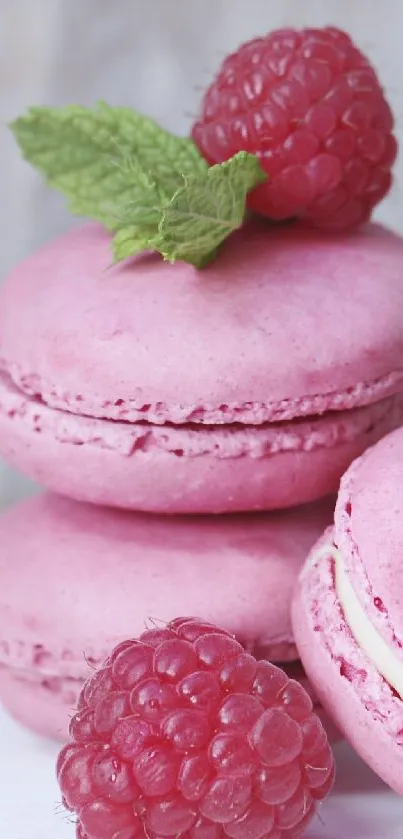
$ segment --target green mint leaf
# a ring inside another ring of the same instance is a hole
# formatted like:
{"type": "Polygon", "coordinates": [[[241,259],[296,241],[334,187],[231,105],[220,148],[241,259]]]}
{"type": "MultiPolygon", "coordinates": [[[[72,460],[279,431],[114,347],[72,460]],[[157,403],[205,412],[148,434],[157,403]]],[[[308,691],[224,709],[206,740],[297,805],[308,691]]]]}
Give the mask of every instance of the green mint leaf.
{"type": "Polygon", "coordinates": [[[113,263],[115,264],[144,251],[150,250],[150,243],[153,238],[153,231],[148,229],[144,229],[138,226],[126,226],[117,232],[114,237],[112,245],[113,259],[113,263]]]}
{"type": "Polygon", "coordinates": [[[207,170],[207,165],[191,139],[177,137],[162,129],[152,120],[128,108],[110,107],[104,103],[100,103],[93,109],[73,105],[62,108],[35,107],[13,123],[11,128],[25,158],[42,172],[49,184],[63,193],[68,199],[71,211],[76,214],[89,217],[102,222],[110,229],[115,229],[116,219],[124,208],[138,203],[136,214],[139,220],[143,211],[148,212],[151,199],[147,194],[147,179],[151,180],[165,195],[172,196],[178,188],[183,175],[202,173],[207,170]],[[133,192],[134,176],[133,166],[141,175],[133,192]],[[124,162],[130,161],[133,177],[127,178],[128,170],[124,162]]]}
{"type": "Polygon", "coordinates": [[[114,165],[119,168],[127,188],[120,196],[116,196],[114,203],[105,202],[102,206],[109,220],[110,229],[115,232],[112,247],[114,263],[121,261],[142,251],[150,249],[150,244],[154,238],[161,219],[161,208],[169,199],[169,194],[155,183],[149,174],[145,173],[136,159],[128,158],[122,161],[114,160],[114,165]]]}
{"type": "MultiPolygon", "coordinates": [[[[122,207],[114,227],[116,233],[113,244],[114,260],[119,261],[146,249],[159,251],[167,261],[184,260],[201,269],[214,258],[220,245],[244,220],[246,196],[252,188],[265,181],[266,177],[256,157],[245,152],[240,152],[225,163],[216,165],[197,175],[183,176],[181,188],[175,192],[171,199],[148,178],[149,211],[147,217],[147,231],[141,224],[141,216],[146,219],[146,208],[143,207],[139,217],[137,198],[122,207]]],[[[136,190],[136,183],[147,178],[129,161],[124,164],[127,178],[133,177],[133,196],[136,190]]]]}
{"type": "Polygon", "coordinates": [[[244,222],[247,192],[265,181],[266,177],[256,157],[245,152],[240,152],[224,163],[213,166],[204,173],[185,177],[183,187],[177,191],[168,205],[164,207],[157,237],[153,246],[169,261],[183,260],[201,268],[213,259],[221,243],[244,222]]]}
{"type": "Polygon", "coordinates": [[[183,260],[201,268],[213,259],[222,241],[243,223],[247,193],[266,179],[257,158],[242,151],[226,162],[209,168],[191,139],[177,137],[162,129],[152,120],[126,108],[113,108],[101,102],[94,109],[72,105],[62,108],[33,108],[24,116],[16,120],[11,127],[24,157],[42,172],[50,185],[60,190],[67,197],[71,212],[100,221],[113,233],[113,261],[118,262],[145,250],[156,250],[168,261],[183,260]]]}
{"type": "Polygon", "coordinates": [[[101,197],[99,203],[102,213],[108,217],[111,229],[119,229],[128,222],[133,226],[139,225],[154,228],[159,222],[161,205],[169,199],[170,193],[159,185],[148,172],[144,171],[136,157],[127,157],[121,161],[117,158],[110,162],[110,166],[116,170],[116,177],[125,185],[123,190],[111,198],[110,196],[101,197]]]}

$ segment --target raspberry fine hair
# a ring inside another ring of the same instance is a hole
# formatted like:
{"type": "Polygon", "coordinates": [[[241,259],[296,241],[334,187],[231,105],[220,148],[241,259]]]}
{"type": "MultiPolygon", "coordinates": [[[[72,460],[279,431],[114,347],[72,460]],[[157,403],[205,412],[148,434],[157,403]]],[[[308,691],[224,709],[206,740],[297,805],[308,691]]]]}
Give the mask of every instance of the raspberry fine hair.
{"type": "Polygon", "coordinates": [[[304,218],[318,228],[347,229],[368,219],[373,209],[388,192],[392,181],[391,170],[397,154],[397,143],[393,134],[394,118],[375,71],[367,58],[355,45],[348,35],[332,27],[320,29],[280,30],[247,42],[225,59],[216,77],[205,94],[200,114],[192,129],[193,138],[210,163],[221,162],[241,149],[256,154],[269,180],[251,194],[249,203],[253,210],[272,219],[304,218]]]}

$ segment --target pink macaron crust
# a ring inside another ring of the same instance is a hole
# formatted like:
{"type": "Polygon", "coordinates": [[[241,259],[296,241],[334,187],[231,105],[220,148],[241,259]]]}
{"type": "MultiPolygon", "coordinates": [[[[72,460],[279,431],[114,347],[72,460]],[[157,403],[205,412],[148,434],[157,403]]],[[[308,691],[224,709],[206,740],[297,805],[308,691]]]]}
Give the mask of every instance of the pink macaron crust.
{"type": "Polygon", "coordinates": [[[198,614],[234,634],[252,654],[281,662],[297,658],[291,625],[290,606],[295,579],[307,553],[321,531],[331,519],[332,501],[328,500],[296,510],[231,517],[157,517],[80,504],[61,497],[44,494],[33,497],[4,513],[0,520],[0,700],[25,724],[49,735],[65,737],[70,713],[90,668],[99,665],[119,641],[140,635],[149,622],[164,623],[183,613],[198,614]]]}
{"type": "Polygon", "coordinates": [[[306,671],[322,703],[340,729],[362,757],[383,780],[399,793],[403,795],[403,699],[389,684],[356,641],[347,622],[336,591],[334,559],[331,552],[333,546],[340,552],[347,575],[360,604],[372,625],[403,665],[403,502],[402,485],[403,463],[403,429],[391,434],[367,452],[351,466],[342,480],[336,508],[334,526],[328,529],[313,550],[300,578],[293,605],[293,627],[299,651],[306,671]],[[320,548],[320,560],[315,559],[320,548]]]}
{"type": "Polygon", "coordinates": [[[110,269],[110,238],[99,226],[91,224],[73,231],[37,252],[14,270],[0,291],[0,451],[11,463],[45,485],[77,499],[136,509],[173,513],[227,512],[282,507],[309,501],[336,490],[341,473],[366,447],[403,422],[403,239],[374,224],[354,234],[333,237],[298,227],[277,230],[255,222],[229,239],[216,260],[202,272],[182,263],[170,265],[150,253],[110,269]]]}

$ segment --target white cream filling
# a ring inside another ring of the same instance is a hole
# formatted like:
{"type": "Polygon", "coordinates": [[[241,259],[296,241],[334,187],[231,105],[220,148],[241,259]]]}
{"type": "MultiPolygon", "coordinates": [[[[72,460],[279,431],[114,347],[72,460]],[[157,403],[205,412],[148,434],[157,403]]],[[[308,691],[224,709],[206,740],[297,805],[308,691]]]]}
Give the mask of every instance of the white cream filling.
{"type": "Polygon", "coordinates": [[[376,668],[379,673],[386,681],[403,699],[403,663],[395,654],[375,628],[366,614],[357,596],[349,579],[340,551],[332,545],[325,545],[315,554],[311,558],[308,565],[315,565],[322,559],[329,556],[334,560],[336,594],[344,614],[345,619],[357,644],[376,668]]]}

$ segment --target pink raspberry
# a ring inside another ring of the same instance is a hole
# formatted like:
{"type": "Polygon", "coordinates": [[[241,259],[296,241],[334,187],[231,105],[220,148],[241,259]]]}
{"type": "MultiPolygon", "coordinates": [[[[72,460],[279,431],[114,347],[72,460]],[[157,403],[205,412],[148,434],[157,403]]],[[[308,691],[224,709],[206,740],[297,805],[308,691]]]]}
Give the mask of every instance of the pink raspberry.
{"type": "Polygon", "coordinates": [[[138,640],[123,642],[84,686],[79,701],[79,708],[70,725],[71,742],[63,748],[58,760],[57,774],[65,806],[77,815],[77,839],[154,839],[176,837],[191,839],[297,839],[314,814],[317,805],[329,792],[333,784],[334,762],[326,736],[305,689],[267,661],[257,662],[230,634],[198,619],[181,618],[160,630],[145,631],[138,640]]]}
{"type": "Polygon", "coordinates": [[[209,163],[220,163],[241,150],[256,154],[269,179],[249,196],[251,209],[274,220],[297,217],[306,219],[315,226],[337,229],[349,228],[368,219],[374,207],[389,191],[392,181],[391,169],[397,154],[397,143],[393,133],[393,116],[375,72],[368,60],[355,46],[348,35],[332,27],[322,29],[280,30],[246,43],[225,59],[216,77],[204,96],[201,113],[192,130],[193,139],[209,163]]]}

